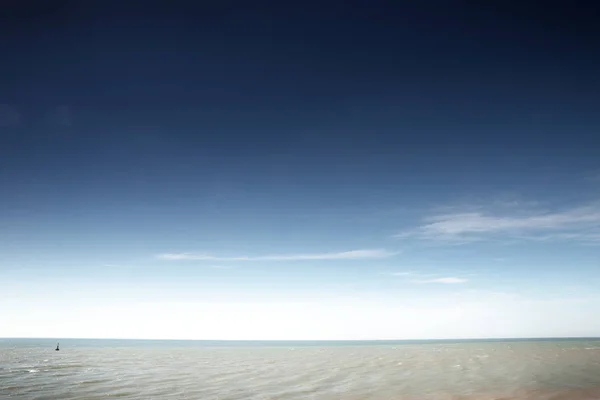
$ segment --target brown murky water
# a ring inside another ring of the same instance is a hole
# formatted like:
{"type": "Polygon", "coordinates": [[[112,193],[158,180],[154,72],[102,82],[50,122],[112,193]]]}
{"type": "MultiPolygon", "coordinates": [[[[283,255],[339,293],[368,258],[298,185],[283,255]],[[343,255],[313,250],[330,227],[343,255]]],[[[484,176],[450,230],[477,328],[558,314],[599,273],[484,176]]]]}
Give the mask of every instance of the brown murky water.
{"type": "Polygon", "coordinates": [[[489,342],[350,346],[295,346],[216,347],[173,343],[130,345],[126,341],[104,345],[99,341],[91,345],[79,340],[75,346],[64,340],[61,352],[54,351],[52,345],[3,339],[0,343],[0,399],[202,399],[211,400],[282,399],[517,399],[600,399],[600,341],[489,342]]]}

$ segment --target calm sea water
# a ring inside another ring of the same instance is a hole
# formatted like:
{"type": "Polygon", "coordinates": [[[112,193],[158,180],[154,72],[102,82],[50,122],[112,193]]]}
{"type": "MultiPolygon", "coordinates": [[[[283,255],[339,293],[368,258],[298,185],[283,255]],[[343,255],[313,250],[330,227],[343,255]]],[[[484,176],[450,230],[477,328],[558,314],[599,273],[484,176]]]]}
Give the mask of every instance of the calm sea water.
{"type": "Polygon", "coordinates": [[[0,339],[0,399],[202,399],[210,400],[297,399],[558,399],[600,399],[600,340],[480,341],[440,342],[230,342],[95,340],[61,340],[61,352],[54,351],[55,339],[0,339]]]}

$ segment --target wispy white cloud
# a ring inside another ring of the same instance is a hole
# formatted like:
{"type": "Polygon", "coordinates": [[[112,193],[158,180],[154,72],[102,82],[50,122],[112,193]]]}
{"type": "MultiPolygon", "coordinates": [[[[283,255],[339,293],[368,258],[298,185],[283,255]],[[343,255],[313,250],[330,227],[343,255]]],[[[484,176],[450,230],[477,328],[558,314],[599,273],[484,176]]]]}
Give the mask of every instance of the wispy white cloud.
{"type": "Polygon", "coordinates": [[[417,283],[431,283],[450,284],[459,284],[468,282],[468,280],[463,278],[453,277],[442,277],[440,278],[429,279],[419,280],[415,280],[412,282],[417,283]]]}
{"type": "Polygon", "coordinates": [[[464,243],[482,240],[497,235],[509,235],[521,239],[536,239],[550,240],[554,239],[586,241],[600,241],[600,205],[594,204],[586,206],[573,208],[561,211],[532,213],[529,209],[526,214],[515,211],[512,215],[505,214],[501,215],[480,210],[473,212],[462,212],[438,214],[425,218],[420,226],[415,229],[400,233],[395,237],[402,238],[416,237],[421,239],[438,240],[456,243],[464,243]]]}
{"type": "Polygon", "coordinates": [[[394,272],[390,273],[390,275],[395,276],[411,276],[415,274],[415,273],[411,271],[406,271],[408,272],[394,272]]]}
{"type": "Polygon", "coordinates": [[[402,271],[398,272],[393,272],[389,274],[393,276],[406,278],[410,283],[415,283],[424,284],[428,283],[449,284],[457,284],[464,283],[468,282],[468,279],[459,277],[447,276],[441,276],[438,274],[425,274],[412,271],[402,271]]]}
{"type": "Polygon", "coordinates": [[[156,258],[163,260],[174,261],[194,260],[199,261],[227,261],[231,262],[242,261],[292,261],[315,260],[340,260],[363,259],[373,259],[390,257],[399,253],[392,252],[382,249],[366,249],[364,250],[355,250],[342,252],[320,253],[296,254],[287,254],[256,256],[237,256],[229,257],[217,256],[201,253],[165,253],[157,255],[156,258]]]}

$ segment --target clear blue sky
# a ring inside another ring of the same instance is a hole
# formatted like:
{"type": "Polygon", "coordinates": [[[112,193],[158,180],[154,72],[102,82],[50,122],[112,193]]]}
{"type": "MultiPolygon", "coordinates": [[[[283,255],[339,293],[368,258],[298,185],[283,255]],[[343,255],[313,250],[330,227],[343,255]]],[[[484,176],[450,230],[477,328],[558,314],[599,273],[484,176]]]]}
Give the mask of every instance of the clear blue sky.
{"type": "Polygon", "coordinates": [[[600,336],[600,136],[598,60],[593,57],[599,37],[584,9],[538,10],[522,7],[455,9],[410,7],[336,6],[333,1],[294,8],[227,6],[96,6],[57,3],[51,6],[13,5],[0,23],[4,58],[0,72],[0,336],[231,339],[375,339],[491,337],[600,336]],[[577,31],[560,22],[565,14],[578,24],[577,31]]]}

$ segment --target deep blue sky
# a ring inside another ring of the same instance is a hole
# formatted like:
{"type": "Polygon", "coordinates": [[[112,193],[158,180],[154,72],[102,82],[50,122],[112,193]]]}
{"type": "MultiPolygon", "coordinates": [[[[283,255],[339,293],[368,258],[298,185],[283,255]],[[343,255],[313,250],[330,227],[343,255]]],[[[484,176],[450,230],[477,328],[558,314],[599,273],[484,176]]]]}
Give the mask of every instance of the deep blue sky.
{"type": "MultiPolygon", "coordinates": [[[[349,295],[374,318],[371,329],[347,336],[357,322],[349,317],[325,330],[313,320],[295,319],[297,325],[318,327],[274,333],[268,328],[247,334],[257,338],[378,338],[387,337],[600,335],[600,325],[591,322],[578,326],[568,305],[600,313],[598,298],[589,298],[600,283],[599,251],[600,235],[600,67],[595,11],[580,4],[549,2],[542,7],[510,1],[498,6],[444,2],[307,2],[288,4],[226,2],[208,6],[146,2],[69,2],[4,4],[0,22],[0,243],[0,288],[14,294],[0,308],[14,316],[13,327],[0,335],[149,336],[135,327],[79,330],[71,324],[78,311],[65,312],[65,320],[42,329],[35,320],[43,307],[80,303],[95,308],[114,298],[123,321],[146,318],[138,305],[169,300],[184,302],[193,315],[197,303],[205,300],[234,314],[292,315],[293,302],[309,297],[338,316],[349,295]],[[474,328],[475,320],[498,321],[512,307],[522,311],[510,327],[474,328]],[[386,324],[389,319],[425,315],[413,331],[386,324]],[[259,302],[254,311],[228,305],[233,302],[272,301],[282,304],[278,312],[259,302]],[[531,323],[531,316],[566,306],[557,324],[554,314],[531,323]],[[487,299],[489,306],[472,311],[469,299],[487,299]],[[457,329],[446,333],[440,314],[457,329]],[[560,307],[543,303],[563,300],[560,307]]],[[[155,336],[226,338],[235,325],[182,335],[184,314],[155,336]]]]}

